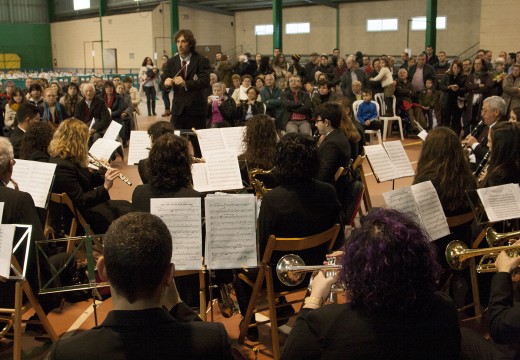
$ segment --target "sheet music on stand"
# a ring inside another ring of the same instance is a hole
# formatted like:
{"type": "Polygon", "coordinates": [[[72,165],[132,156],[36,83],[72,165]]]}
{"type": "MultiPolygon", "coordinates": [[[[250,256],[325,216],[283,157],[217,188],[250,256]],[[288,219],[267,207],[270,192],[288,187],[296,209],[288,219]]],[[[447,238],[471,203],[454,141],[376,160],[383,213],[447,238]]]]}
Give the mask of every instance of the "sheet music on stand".
{"type": "Polygon", "coordinates": [[[43,208],[47,208],[48,202],[56,168],[56,164],[25,160],[16,159],[16,162],[13,168],[12,178],[18,183],[19,190],[30,194],[34,202],[36,207],[43,208]]]}
{"type": "Polygon", "coordinates": [[[256,228],[256,200],[254,194],[239,194],[213,195],[209,194],[205,199],[206,240],[205,259],[208,269],[230,269],[246,267],[254,267],[258,266],[258,258],[256,228]]]}
{"type": "Polygon", "coordinates": [[[117,141],[104,138],[100,138],[95,141],[89,150],[89,153],[98,159],[103,160],[109,160],[113,153],[121,144],[117,141]]]}
{"type": "Polygon", "coordinates": [[[171,233],[173,249],[172,254],[172,260],[177,270],[200,270],[202,266],[202,233],[201,218],[202,214],[201,205],[202,198],[197,197],[195,198],[152,198],[150,204],[150,212],[160,218],[167,226],[171,233]]]}
{"type": "Polygon", "coordinates": [[[13,251],[13,245],[16,226],[9,224],[1,224],[0,227],[0,278],[9,278],[10,274],[11,263],[11,259],[13,251]]]}
{"type": "Polygon", "coordinates": [[[196,163],[192,165],[192,173],[194,189],[200,192],[231,190],[242,189],[243,187],[241,175],[237,157],[233,154],[225,150],[223,151],[214,151],[208,154],[205,158],[205,163],[196,163]]]}
{"type": "Polygon", "coordinates": [[[134,165],[139,163],[139,161],[145,159],[149,157],[149,153],[151,146],[151,141],[150,137],[146,131],[131,131],[129,146],[128,161],[128,165],[134,165]]]}
{"type": "Polygon", "coordinates": [[[112,120],[104,135],[103,134],[103,138],[110,140],[116,141],[120,133],[121,127],[122,129],[122,124],[119,123],[113,120],[112,120]]]}
{"type": "Polygon", "coordinates": [[[450,234],[450,232],[444,212],[437,193],[430,180],[418,184],[384,193],[383,196],[386,202],[389,207],[400,211],[406,213],[414,215],[421,223],[432,240],[436,240],[450,234]]]}
{"type": "Polygon", "coordinates": [[[491,222],[496,222],[519,218],[520,218],[520,188],[518,184],[511,184],[513,183],[497,186],[478,189],[475,191],[479,198],[475,200],[475,196],[469,196],[473,211],[478,211],[483,207],[485,214],[484,218],[481,213],[477,220],[481,223],[486,221],[491,222]]]}
{"type": "Polygon", "coordinates": [[[382,182],[415,175],[414,171],[407,156],[403,146],[400,140],[390,141],[381,144],[364,146],[365,152],[372,168],[377,181],[382,182]]]}
{"type": "Polygon", "coordinates": [[[243,151],[243,144],[242,144],[245,127],[229,127],[225,128],[214,128],[197,130],[197,134],[202,155],[205,159],[211,152],[226,150],[236,156],[240,155],[243,151]]]}

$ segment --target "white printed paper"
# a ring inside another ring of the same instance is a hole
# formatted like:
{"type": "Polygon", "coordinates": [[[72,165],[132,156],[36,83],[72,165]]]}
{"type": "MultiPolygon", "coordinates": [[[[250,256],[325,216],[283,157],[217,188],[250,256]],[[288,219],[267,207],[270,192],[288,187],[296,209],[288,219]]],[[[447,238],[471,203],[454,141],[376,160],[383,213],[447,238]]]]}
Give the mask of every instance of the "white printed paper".
{"type": "Polygon", "coordinates": [[[116,141],[120,133],[121,127],[122,129],[122,124],[119,123],[113,120],[112,120],[104,135],[103,134],[103,138],[116,141]]]}
{"type": "Polygon", "coordinates": [[[416,175],[412,167],[402,144],[400,140],[384,142],[383,145],[388,155],[390,160],[393,164],[395,168],[396,172],[399,177],[412,176],[416,175]]]}
{"type": "Polygon", "coordinates": [[[167,226],[171,234],[173,247],[172,260],[177,270],[200,270],[202,267],[202,237],[201,214],[201,198],[152,198],[150,205],[151,213],[159,217],[167,226]]]}
{"type": "Polygon", "coordinates": [[[516,218],[520,218],[520,189],[518,184],[507,184],[498,186],[477,189],[477,192],[486,212],[488,219],[492,222],[496,222],[516,218]]]}
{"type": "Polygon", "coordinates": [[[237,156],[243,152],[242,144],[245,127],[229,127],[227,128],[221,128],[201,129],[197,130],[197,134],[202,155],[205,159],[211,152],[225,150],[237,156]]]}
{"type": "Polygon", "coordinates": [[[0,277],[9,278],[10,274],[11,259],[13,251],[13,244],[16,225],[0,225],[0,277]]]}
{"type": "Polygon", "coordinates": [[[201,163],[193,164],[192,169],[192,174],[194,186],[194,189],[200,192],[216,191],[221,190],[230,190],[241,189],[243,186],[237,156],[226,151],[213,151],[205,157],[205,163],[201,163]]]}
{"type": "Polygon", "coordinates": [[[256,204],[255,195],[246,195],[210,196],[205,199],[206,239],[206,247],[205,256],[206,264],[209,269],[229,269],[245,267],[254,267],[258,266],[257,251],[255,205],[256,204]]]}
{"type": "Polygon", "coordinates": [[[108,161],[111,157],[113,153],[121,144],[117,141],[104,138],[99,138],[91,147],[88,152],[97,159],[102,160],[108,161]]]}
{"type": "Polygon", "coordinates": [[[18,183],[19,190],[30,194],[34,202],[36,207],[47,208],[47,203],[54,177],[56,166],[56,164],[25,160],[16,159],[16,162],[13,168],[12,178],[18,183]]]}
{"type": "Polygon", "coordinates": [[[128,165],[138,164],[140,160],[145,159],[149,157],[149,153],[151,146],[151,141],[150,137],[146,131],[131,131],[129,146],[128,161],[128,165]]]}
{"type": "Polygon", "coordinates": [[[378,144],[379,145],[372,145],[364,146],[365,152],[375,175],[377,179],[381,182],[391,180],[397,178],[397,173],[394,166],[390,160],[387,153],[382,145],[378,144]]]}

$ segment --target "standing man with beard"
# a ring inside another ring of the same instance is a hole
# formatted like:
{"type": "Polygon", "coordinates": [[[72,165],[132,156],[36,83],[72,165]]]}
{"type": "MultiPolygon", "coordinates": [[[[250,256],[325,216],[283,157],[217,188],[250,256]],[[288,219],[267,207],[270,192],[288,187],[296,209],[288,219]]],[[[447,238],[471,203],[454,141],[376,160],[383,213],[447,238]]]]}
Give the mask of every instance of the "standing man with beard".
{"type": "Polygon", "coordinates": [[[205,116],[207,100],[204,96],[203,91],[209,87],[211,69],[209,60],[195,51],[196,40],[191,30],[181,29],[174,36],[178,50],[178,54],[168,60],[161,76],[162,83],[166,89],[173,88],[174,95],[171,119],[175,129],[189,129],[193,128],[198,129],[205,128],[205,116]]]}

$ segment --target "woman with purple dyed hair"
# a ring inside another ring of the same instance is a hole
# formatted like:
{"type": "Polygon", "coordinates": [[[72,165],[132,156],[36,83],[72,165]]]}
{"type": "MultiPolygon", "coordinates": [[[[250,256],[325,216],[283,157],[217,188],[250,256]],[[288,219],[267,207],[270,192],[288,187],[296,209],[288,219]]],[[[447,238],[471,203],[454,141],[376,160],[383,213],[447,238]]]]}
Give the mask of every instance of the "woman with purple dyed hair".
{"type": "Polygon", "coordinates": [[[409,216],[392,209],[374,209],[361,220],[361,227],[353,230],[345,246],[339,278],[346,286],[347,304],[333,304],[320,308],[332,285],[339,277],[325,278],[321,271],[312,282],[312,290],[286,342],[282,359],[458,359],[460,350],[460,335],[457,312],[451,300],[444,294],[436,291],[436,281],[440,267],[436,260],[435,252],[428,237],[416,221],[409,216]]]}

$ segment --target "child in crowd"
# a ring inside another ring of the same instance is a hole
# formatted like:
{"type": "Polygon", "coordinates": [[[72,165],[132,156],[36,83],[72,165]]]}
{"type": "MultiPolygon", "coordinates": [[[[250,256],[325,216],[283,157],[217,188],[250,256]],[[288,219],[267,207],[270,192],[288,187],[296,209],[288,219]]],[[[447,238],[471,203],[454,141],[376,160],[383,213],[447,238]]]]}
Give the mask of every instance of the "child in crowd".
{"type": "Polygon", "coordinates": [[[440,95],[439,91],[435,90],[433,87],[433,79],[427,79],[425,83],[425,87],[419,95],[419,104],[424,107],[428,114],[428,129],[431,129],[433,126],[433,110],[438,106],[439,102],[440,95]]]}
{"type": "Polygon", "coordinates": [[[359,106],[357,112],[357,117],[358,121],[362,124],[365,130],[382,130],[382,125],[378,119],[378,112],[376,104],[372,102],[372,89],[364,89],[362,92],[363,102],[359,106]]]}

